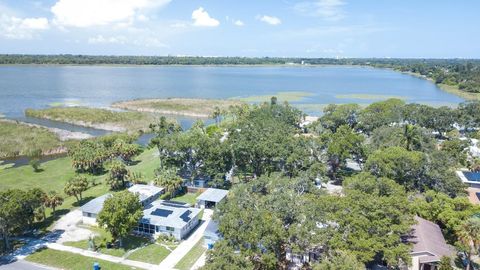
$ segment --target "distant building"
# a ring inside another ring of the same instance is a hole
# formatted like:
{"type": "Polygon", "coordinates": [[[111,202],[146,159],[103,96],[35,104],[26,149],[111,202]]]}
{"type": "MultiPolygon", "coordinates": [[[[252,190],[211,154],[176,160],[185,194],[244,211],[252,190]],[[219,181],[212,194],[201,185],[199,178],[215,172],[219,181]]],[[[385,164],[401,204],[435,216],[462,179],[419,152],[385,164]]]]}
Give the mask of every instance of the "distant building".
{"type": "Polygon", "coordinates": [[[165,201],[159,200],[154,202],[145,209],[143,217],[136,228],[134,228],[134,232],[153,236],[157,236],[163,234],[174,236],[178,240],[185,238],[199,223],[199,216],[201,209],[189,207],[184,204],[171,201],[165,201]]]}
{"type": "Polygon", "coordinates": [[[437,224],[416,216],[415,218],[417,222],[412,228],[412,233],[409,242],[413,244],[413,248],[410,254],[412,258],[412,263],[411,270],[433,270],[437,269],[437,266],[443,256],[450,257],[455,255],[454,249],[447,245],[440,228],[437,224]]]}
{"type": "Polygon", "coordinates": [[[202,194],[197,197],[197,207],[202,208],[212,208],[216,207],[219,203],[225,199],[228,193],[228,190],[219,189],[213,188],[209,188],[202,193],[202,194]]]}
{"type": "MultiPolygon", "coordinates": [[[[110,198],[113,194],[106,194],[91,200],[87,203],[81,207],[82,213],[82,219],[84,224],[96,225],[96,220],[97,216],[102,209],[106,199],[110,198]]],[[[149,204],[158,199],[161,194],[164,193],[164,188],[154,186],[150,185],[133,185],[127,190],[139,196],[140,201],[144,207],[148,206],[149,204]]]]}

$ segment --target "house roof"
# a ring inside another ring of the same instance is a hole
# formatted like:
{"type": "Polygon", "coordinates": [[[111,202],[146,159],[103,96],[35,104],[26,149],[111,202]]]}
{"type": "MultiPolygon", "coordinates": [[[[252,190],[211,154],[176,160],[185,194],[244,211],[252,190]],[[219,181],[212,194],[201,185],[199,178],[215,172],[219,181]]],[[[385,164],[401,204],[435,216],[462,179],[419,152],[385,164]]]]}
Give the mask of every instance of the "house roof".
{"type": "Polygon", "coordinates": [[[142,223],[150,224],[158,226],[165,226],[177,228],[182,228],[196,216],[199,214],[201,210],[197,208],[193,208],[189,207],[184,204],[171,201],[158,200],[153,202],[150,207],[144,210],[144,214],[141,220],[142,223]]]}
{"type": "Polygon", "coordinates": [[[444,238],[441,230],[439,226],[432,222],[416,216],[415,219],[418,223],[412,226],[412,237],[410,238],[410,242],[413,243],[413,248],[411,254],[413,255],[423,253],[421,254],[429,253],[424,257],[422,257],[422,261],[431,262],[440,261],[441,257],[446,256],[452,256],[454,252],[447,244],[444,238]]]}
{"type": "Polygon", "coordinates": [[[92,213],[93,214],[97,214],[102,210],[105,200],[111,197],[113,195],[109,194],[105,194],[101,196],[91,200],[87,203],[82,206],[81,208],[82,212],[92,213]]]}
{"type": "Polygon", "coordinates": [[[127,190],[135,194],[138,194],[140,199],[142,202],[153,196],[155,196],[161,193],[164,189],[163,187],[159,187],[151,185],[137,184],[136,184],[132,186],[127,190]]]}
{"type": "Polygon", "coordinates": [[[228,193],[228,190],[225,190],[213,188],[209,188],[197,197],[197,201],[201,201],[199,200],[205,201],[209,201],[217,203],[224,199],[228,193]]]}

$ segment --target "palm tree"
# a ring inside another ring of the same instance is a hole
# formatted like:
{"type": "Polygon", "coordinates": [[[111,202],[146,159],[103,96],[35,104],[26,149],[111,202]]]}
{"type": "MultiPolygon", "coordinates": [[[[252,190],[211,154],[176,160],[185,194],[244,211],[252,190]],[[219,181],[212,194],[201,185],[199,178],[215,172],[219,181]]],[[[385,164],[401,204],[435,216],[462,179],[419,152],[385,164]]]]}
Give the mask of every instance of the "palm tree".
{"type": "Polygon", "coordinates": [[[63,203],[64,199],[54,191],[51,191],[48,196],[45,202],[45,205],[48,207],[52,208],[52,214],[55,215],[56,207],[60,206],[63,203]]]}
{"type": "Polygon", "coordinates": [[[164,187],[167,194],[170,194],[170,197],[174,197],[179,189],[182,187],[183,183],[183,179],[179,176],[177,175],[176,170],[172,169],[168,169],[160,172],[160,173],[156,178],[154,181],[156,186],[157,185],[163,187],[164,187]]]}
{"type": "Polygon", "coordinates": [[[416,126],[415,126],[411,124],[406,124],[404,130],[404,134],[405,146],[408,151],[411,151],[412,149],[412,145],[419,144],[420,142],[416,126]]]}
{"type": "Polygon", "coordinates": [[[464,248],[467,254],[468,260],[468,265],[466,266],[466,270],[471,270],[471,263],[473,255],[478,254],[480,247],[480,218],[470,218],[459,226],[456,232],[459,242],[464,248]]]}
{"type": "Polygon", "coordinates": [[[211,116],[215,121],[216,125],[218,126],[218,125],[220,121],[220,117],[222,113],[219,107],[217,106],[215,106],[214,109],[213,113],[212,111],[212,116],[211,116]]]}

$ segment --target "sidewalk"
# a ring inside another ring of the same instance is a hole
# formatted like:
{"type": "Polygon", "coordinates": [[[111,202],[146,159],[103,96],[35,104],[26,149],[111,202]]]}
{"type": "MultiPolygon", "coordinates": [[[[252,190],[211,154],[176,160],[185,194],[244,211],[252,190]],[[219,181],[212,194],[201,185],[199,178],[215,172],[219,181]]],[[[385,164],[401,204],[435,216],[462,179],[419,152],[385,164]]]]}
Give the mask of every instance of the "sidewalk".
{"type": "Polygon", "coordinates": [[[150,270],[151,269],[157,269],[157,265],[136,261],[126,259],[119,257],[103,254],[95,252],[77,248],[63,245],[56,243],[47,243],[46,246],[51,249],[70,252],[85,256],[99,259],[115,263],[117,263],[134,267],[139,268],[150,270]]]}
{"type": "Polygon", "coordinates": [[[175,265],[184,257],[203,236],[205,230],[207,226],[210,221],[213,211],[209,209],[205,209],[202,220],[203,220],[203,224],[201,224],[189,238],[180,243],[181,244],[163,260],[159,265],[158,269],[164,270],[169,269],[174,269],[175,265]]]}

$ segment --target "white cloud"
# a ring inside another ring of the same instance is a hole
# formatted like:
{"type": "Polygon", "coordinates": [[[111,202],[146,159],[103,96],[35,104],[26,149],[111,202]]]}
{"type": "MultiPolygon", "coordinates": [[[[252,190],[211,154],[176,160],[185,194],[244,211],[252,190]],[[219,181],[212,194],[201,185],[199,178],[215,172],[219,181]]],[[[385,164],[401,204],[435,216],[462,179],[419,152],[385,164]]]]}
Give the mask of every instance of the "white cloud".
{"type": "Polygon", "coordinates": [[[235,20],[234,23],[234,25],[239,26],[240,26],[240,27],[245,25],[243,21],[239,20],[235,20]]]}
{"type": "Polygon", "coordinates": [[[337,21],[345,18],[345,12],[343,9],[345,2],[342,0],[317,0],[315,1],[303,2],[299,3],[294,6],[294,10],[301,14],[309,16],[320,17],[328,21],[337,21]]]}
{"type": "Polygon", "coordinates": [[[51,7],[51,11],[54,15],[54,22],[62,26],[85,27],[108,25],[114,23],[132,23],[138,13],[146,10],[164,6],[170,2],[170,0],[59,0],[51,7]]]}
{"type": "Polygon", "coordinates": [[[148,36],[144,36],[128,37],[122,35],[114,36],[109,36],[109,37],[102,35],[98,35],[93,37],[88,38],[87,42],[90,44],[111,44],[130,45],[148,47],[167,48],[165,47],[169,47],[158,39],[153,37],[148,36]]]}
{"type": "Polygon", "coordinates": [[[0,18],[0,36],[9,39],[32,39],[36,31],[47,30],[49,27],[49,23],[47,19],[42,17],[38,18],[19,18],[14,16],[10,16],[3,14],[0,18]]]}
{"type": "Polygon", "coordinates": [[[265,15],[261,16],[260,16],[257,18],[261,21],[271,25],[277,25],[281,24],[281,20],[277,17],[265,15]]]}
{"type": "Polygon", "coordinates": [[[105,37],[102,35],[96,35],[98,36],[88,38],[88,43],[91,44],[125,44],[125,43],[127,39],[123,36],[119,36],[105,37]]]}
{"type": "Polygon", "coordinates": [[[219,25],[220,23],[217,19],[210,17],[210,16],[207,11],[205,11],[203,7],[199,7],[199,8],[193,11],[192,14],[192,19],[194,20],[193,24],[194,26],[211,27],[215,27],[219,25]]]}

